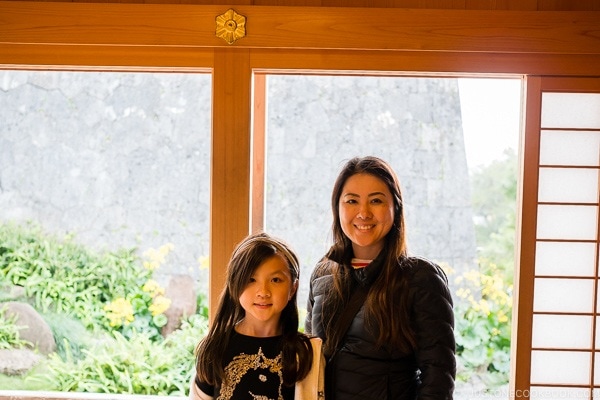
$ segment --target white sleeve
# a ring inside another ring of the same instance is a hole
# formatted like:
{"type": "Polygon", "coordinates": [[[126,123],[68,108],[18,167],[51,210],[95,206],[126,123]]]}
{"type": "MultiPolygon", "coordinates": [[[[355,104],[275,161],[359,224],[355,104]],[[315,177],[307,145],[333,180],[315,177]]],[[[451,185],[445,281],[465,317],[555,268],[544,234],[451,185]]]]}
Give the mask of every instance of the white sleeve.
{"type": "Polygon", "coordinates": [[[295,400],[322,400],[325,398],[324,391],[324,382],[325,360],[322,350],[322,339],[315,337],[311,339],[311,344],[313,351],[313,363],[309,374],[301,381],[296,382],[295,389],[295,400]]]}

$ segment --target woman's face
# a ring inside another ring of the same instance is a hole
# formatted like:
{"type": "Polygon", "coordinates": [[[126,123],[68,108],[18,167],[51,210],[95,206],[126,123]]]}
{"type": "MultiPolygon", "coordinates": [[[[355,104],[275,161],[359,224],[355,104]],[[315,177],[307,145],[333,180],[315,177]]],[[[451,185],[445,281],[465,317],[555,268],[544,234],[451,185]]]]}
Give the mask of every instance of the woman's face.
{"type": "Polygon", "coordinates": [[[385,182],[371,174],[359,173],[348,178],[343,187],[338,206],[339,217],[342,230],[352,242],[354,257],[364,259],[374,259],[379,253],[383,247],[385,237],[392,227],[394,220],[394,206],[393,197],[385,182]]]}

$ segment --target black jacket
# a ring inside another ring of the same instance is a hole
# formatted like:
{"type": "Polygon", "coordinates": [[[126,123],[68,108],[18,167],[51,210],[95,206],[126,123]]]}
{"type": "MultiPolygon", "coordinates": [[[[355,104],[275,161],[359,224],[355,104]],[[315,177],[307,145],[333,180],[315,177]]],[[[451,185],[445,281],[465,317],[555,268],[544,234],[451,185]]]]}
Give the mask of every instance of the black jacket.
{"type": "MultiPolygon", "coordinates": [[[[326,378],[327,400],[415,400],[452,400],[456,365],[455,350],[453,305],[446,276],[439,266],[425,259],[412,257],[404,261],[408,266],[410,312],[417,343],[417,350],[408,354],[392,348],[380,348],[375,344],[377,336],[365,328],[363,307],[359,310],[342,341],[342,347],[328,363],[326,378]]],[[[307,332],[326,340],[322,323],[323,294],[333,288],[333,279],[329,268],[316,268],[311,277],[305,328],[307,332]]],[[[378,259],[365,268],[353,271],[357,284],[370,285],[376,278],[382,266],[378,259]]],[[[333,261],[327,260],[328,266],[333,261]]]]}

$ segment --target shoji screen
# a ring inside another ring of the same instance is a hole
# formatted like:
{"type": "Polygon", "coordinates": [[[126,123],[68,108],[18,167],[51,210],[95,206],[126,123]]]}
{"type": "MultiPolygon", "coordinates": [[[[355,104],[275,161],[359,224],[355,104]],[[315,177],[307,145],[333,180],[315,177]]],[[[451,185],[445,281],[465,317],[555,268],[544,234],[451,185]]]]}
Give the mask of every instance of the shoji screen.
{"type": "Polygon", "coordinates": [[[583,399],[600,398],[600,372],[599,261],[600,133],[600,92],[589,91],[589,86],[581,84],[595,80],[541,79],[539,83],[539,94],[527,98],[539,100],[539,116],[529,116],[528,131],[529,144],[537,144],[537,154],[525,153],[525,173],[538,179],[530,187],[524,186],[524,204],[533,202],[534,207],[524,208],[523,222],[532,221],[530,233],[532,237],[522,237],[524,252],[529,246],[533,253],[530,258],[522,257],[521,262],[529,260],[531,265],[520,265],[531,274],[521,274],[521,279],[529,279],[520,286],[520,295],[529,300],[531,313],[527,316],[521,314],[519,327],[531,328],[529,362],[517,364],[517,375],[529,373],[529,391],[517,391],[514,398],[551,399],[583,399]],[[533,131],[531,119],[538,121],[537,128],[533,131]],[[528,210],[534,211],[536,215],[524,215],[528,210]],[[529,371],[523,369],[528,363],[529,371]]]}

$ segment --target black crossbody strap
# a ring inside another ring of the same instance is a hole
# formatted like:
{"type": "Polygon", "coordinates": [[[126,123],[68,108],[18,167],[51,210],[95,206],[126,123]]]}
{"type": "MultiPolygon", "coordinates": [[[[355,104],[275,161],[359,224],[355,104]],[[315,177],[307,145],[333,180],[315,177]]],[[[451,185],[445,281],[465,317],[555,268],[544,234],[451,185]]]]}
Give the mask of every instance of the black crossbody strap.
{"type": "Polygon", "coordinates": [[[350,326],[351,323],[361,306],[363,305],[368,293],[368,286],[359,285],[358,287],[352,295],[346,306],[342,312],[338,321],[335,337],[333,342],[337,344],[332,354],[325,354],[327,360],[331,360],[341,347],[343,343],[342,340],[350,326]]]}

